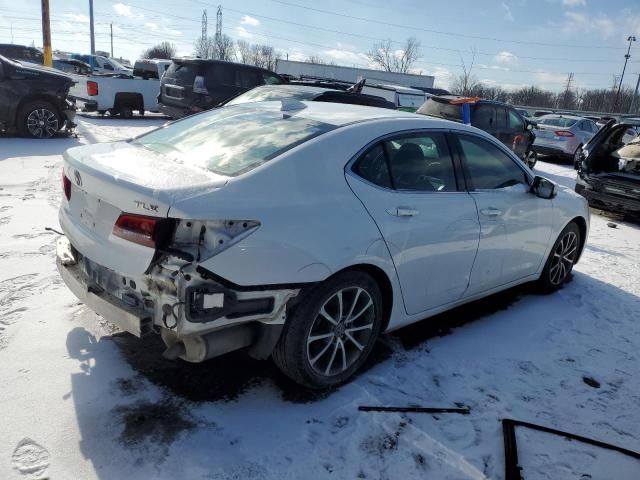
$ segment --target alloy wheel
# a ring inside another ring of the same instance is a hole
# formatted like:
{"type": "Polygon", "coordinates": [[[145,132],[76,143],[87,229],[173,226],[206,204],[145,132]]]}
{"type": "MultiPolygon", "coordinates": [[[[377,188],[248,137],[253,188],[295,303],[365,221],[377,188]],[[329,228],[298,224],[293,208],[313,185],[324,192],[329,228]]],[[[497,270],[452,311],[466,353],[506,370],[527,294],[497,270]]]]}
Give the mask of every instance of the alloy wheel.
{"type": "Polygon", "coordinates": [[[27,117],[27,129],[30,135],[37,138],[48,138],[54,135],[59,130],[59,121],[56,114],[48,109],[44,108],[40,108],[32,111],[27,117]]]}
{"type": "Polygon", "coordinates": [[[577,254],[578,240],[577,234],[571,231],[564,235],[558,244],[554,252],[550,270],[549,271],[549,279],[552,284],[557,286],[563,283],[571,271],[577,254]]]}
{"type": "Polygon", "coordinates": [[[307,336],[307,358],[312,369],[318,374],[328,377],[338,375],[350,368],[365,352],[373,334],[375,318],[375,306],[371,295],[364,289],[360,287],[347,287],[338,291],[328,298],[319,310],[307,336]]]}

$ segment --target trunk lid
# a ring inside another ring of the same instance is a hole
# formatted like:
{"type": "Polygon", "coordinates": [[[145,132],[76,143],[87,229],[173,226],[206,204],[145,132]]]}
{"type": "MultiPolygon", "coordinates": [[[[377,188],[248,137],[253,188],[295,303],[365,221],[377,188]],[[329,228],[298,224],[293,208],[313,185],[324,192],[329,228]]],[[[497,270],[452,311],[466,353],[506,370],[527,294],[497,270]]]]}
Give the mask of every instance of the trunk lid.
{"type": "Polygon", "coordinates": [[[64,155],[64,174],[71,184],[69,201],[63,200],[60,218],[63,229],[73,244],[83,255],[104,266],[127,275],[138,275],[146,271],[155,253],[155,249],[134,243],[113,235],[113,227],[122,212],[161,219],[166,217],[172,205],[179,201],[221,188],[226,184],[228,178],[196,167],[181,164],[166,156],[127,142],[117,142],[78,147],[67,150],[64,155]]]}

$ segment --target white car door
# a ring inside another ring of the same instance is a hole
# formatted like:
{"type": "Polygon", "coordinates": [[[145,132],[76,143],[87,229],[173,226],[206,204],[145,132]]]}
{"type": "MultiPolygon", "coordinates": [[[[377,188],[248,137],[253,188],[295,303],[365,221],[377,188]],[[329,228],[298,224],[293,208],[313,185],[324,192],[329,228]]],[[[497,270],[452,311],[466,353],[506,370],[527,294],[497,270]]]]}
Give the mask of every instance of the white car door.
{"type": "Polygon", "coordinates": [[[466,295],[473,295],[535,274],[539,269],[550,240],[554,201],[537,197],[528,190],[532,176],[525,166],[508,154],[498,144],[476,135],[459,133],[453,135],[457,140],[470,194],[476,204],[481,227],[478,253],[472,270],[470,284],[466,295]]]}
{"type": "Polygon", "coordinates": [[[347,181],[376,223],[392,256],[400,282],[407,314],[415,314],[454,301],[462,297],[468,286],[470,273],[478,246],[479,225],[474,201],[461,185],[461,177],[457,179],[445,132],[426,131],[397,136],[377,143],[351,165],[347,172],[347,181]]]}

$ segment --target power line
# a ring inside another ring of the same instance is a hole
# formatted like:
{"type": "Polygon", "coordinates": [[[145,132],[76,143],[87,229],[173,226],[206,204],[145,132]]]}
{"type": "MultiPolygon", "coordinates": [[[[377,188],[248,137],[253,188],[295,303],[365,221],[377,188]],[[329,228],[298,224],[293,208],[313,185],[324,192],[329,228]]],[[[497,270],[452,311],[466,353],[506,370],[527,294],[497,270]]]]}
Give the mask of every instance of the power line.
{"type": "Polygon", "coordinates": [[[382,25],[414,30],[443,35],[458,37],[509,43],[556,47],[602,49],[620,49],[620,47],[589,45],[565,44],[538,42],[525,41],[509,39],[502,39],[494,37],[489,37],[441,31],[408,25],[404,25],[373,19],[366,18],[345,14],[335,12],[297,4],[283,0],[270,0],[273,2],[330,15],[382,25]]]}

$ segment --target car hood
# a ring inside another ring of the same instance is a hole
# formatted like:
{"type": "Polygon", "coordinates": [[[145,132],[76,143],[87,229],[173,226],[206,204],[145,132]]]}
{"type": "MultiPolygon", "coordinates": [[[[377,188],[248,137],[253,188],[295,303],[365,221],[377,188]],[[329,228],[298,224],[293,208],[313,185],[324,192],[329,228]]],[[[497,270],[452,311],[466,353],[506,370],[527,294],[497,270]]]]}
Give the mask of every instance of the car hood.
{"type": "Polygon", "coordinates": [[[46,66],[41,66],[34,64],[19,62],[19,66],[15,66],[15,74],[29,77],[33,77],[37,76],[54,80],[59,80],[65,82],[72,83],[73,79],[60,71],[46,66]]]}

